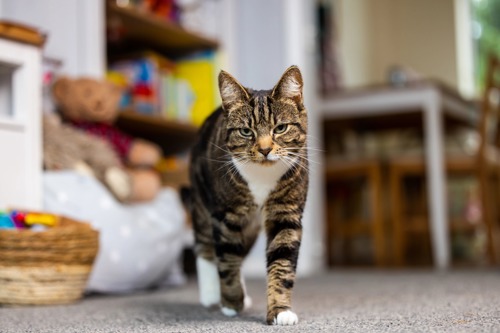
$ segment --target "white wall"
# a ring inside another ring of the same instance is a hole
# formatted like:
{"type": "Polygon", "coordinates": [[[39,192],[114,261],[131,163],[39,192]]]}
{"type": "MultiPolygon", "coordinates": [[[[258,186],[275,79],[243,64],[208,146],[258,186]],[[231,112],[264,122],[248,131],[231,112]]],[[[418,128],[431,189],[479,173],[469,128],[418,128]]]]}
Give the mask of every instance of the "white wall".
{"type": "Polygon", "coordinates": [[[261,89],[270,89],[277,81],[286,67],[285,61],[284,20],[284,13],[283,9],[284,5],[282,1],[254,0],[252,1],[239,1],[236,10],[237,23],[235,39],[238,51],[238,65],[236,76],[250,88],[261,89]]]}
{"type": "Polygon", "coordinates": [[[371,65],[371,59],[373,58],[371,40],[370,33],[369,35],[372,14],[365,0],[340,0],[334,2],[334,11],[337,29],[338,29],[338,40],[339,44],[338,52],[340,59],[339,63],[343,79],[343,85],[347,87],[361,86],[372,80],[371,65]]]}
{"type": "Polygon", "coordinates": [[[365,0],[335,0],[338,10],[337,17],[342,68],[345,81],[345,86],[350,87],[385,82],[387,67],[394,65],[402,65],[407,66],[427,77],[437,78],[453,86],[458,86],[456,42],[455,0],[379,0],[375,1],[365,0]]]}
{"type": "Polygon", "coordinates": [[[30,26],[36,27],[48,33],[48,39],[44,49],[45,56],[63,61],[63,71],[72,76],[86,75],[99,77],[103,75],[105,60],[104,35],[104,1],[98,0],[0,0],[0,18],[18,21],[30,26]]]}
{"type": "Polygon", "coordinates": [[[474,42],[472,34],[472,17],[470,0],[455,0],[455,18],[456,32],[455,30],[456,47],[457,61],[456,59],[458,86],[459,90],[465,97],[470,98],[476,97],[479,92],[475,84],[474,53],[474,42]]]}

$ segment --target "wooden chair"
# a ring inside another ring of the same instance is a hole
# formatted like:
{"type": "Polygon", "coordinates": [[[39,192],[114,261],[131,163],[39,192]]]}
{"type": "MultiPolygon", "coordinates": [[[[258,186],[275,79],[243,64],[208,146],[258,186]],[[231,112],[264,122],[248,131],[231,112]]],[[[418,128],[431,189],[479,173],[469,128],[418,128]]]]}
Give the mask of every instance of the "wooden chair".
{"type": "Polygon", "coordinates": [[[329,265],[333,265],[334,261],[332,257],[335,243],[341,241],[343,248],[343,256],[348,252],[348,244],[356,237],[363,236],[367,236],[372,239],[372,249],[374,256],[374,263],[378,266],[382,266],[386,265],[386,258],[384,224],[382,209],[383,204],[381,191],[382,187],[381,183],[382,173],[380,161],[374,160],[366,160],[364,161],[340,161],[329,164],[326,170],[326,176],[327,184],[335,188],[341,183],[345,182],[350,183],[357,180],[361,180],[365,182],[368,190],[368,203],[370,214],[368,218],[358,217],[345,219],[339,217],[337,206],[344,203],[331,195],[327,196],[329,201],[327,215],[327,256],[329,265]]]}
{"type": "MultiPolygon", "coordinates": [[[[487,73],[485,89],[482,101],[481,113],[481,119],[478,125],[478,131],[480,138],[480,143],[476,156],[456,156],[452,157],[446,156],[445,161],[447,175],[474,175],[478,180],[480,192],[483,224],[478,226],[486,229],[487,237],[487,253],[491,262],[495,263],[499,257],[495,244],[500,245],[498,237],[498,222],[499,214],[497,210],[500,203],[498,195],[500,187],[500,134],[499,130],[500,112],[500,61],[496,58],[491,56],[487,73]]],[[[405,253],[408,233],[412,231],[429,231],[429,223],[427,215],[413,219],[403,215],[408,204],[405,198],[403,182],[406,177],[413,176],[425,177],[425,162],[423,158],[403,159],[392,159],[389,164],[389,174],[391,197],[391,215],[394,239],[394,260],[397,265],[403,265],[405,261],[405,253]]],[[[475,227],[460,221],[450,221],[450,231],[461,230],[475,227]]]]}

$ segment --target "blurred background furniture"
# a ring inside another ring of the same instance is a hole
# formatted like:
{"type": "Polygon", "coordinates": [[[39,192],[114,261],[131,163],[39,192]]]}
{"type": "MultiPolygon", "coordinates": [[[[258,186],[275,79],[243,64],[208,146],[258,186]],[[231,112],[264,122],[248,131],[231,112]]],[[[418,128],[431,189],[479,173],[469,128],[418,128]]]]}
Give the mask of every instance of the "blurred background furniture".
{"type": "Polygon", "coordinates": [[[41,188],[41,178],[42,170],[40,162],[41,158],[41,124],[40,120],[42,103],[41,86],[41,48],[46,38],[36,30],[22,25],[0,20],[0,150],[2,157],[2,164],[0,170],[0,205],[7,202],[10,206],[40,208],[42,203],[41,188]]]}
{"type": "Polygon", "coordinates": [[[473,104],[466,101],[454,91],[435,81],[417,81],[406,85],[394,87],[388,86],[380,86],[337,94],[324,101],[320,107],[323,114],[326,128],[325,133],[336,133],[335,128],[379,129],[421,125],[422,130],[425,154],[425,166],[427,177],[427,189],[429,201],[429,216],[431,232],[432,256],[435,267],[443,270],[450,266],[450,242],[448,233],[449,225],[446,209],[447,205],[445,169],[444,159],[445,123],[461,123],[467,126],[476,126],[479,120],[479,116],[473,104]]]}
{"type": "MultiPolygon", "coordinates": [[[[356,260],[351,253],[355,251],[362,252],[369,252],[368,256],[372,257],[368,263],[375,263],[378,267],[387,265],[386,248],[383,212],[383,201],[381,188],[382,184],[382,171],[380,161],[374,160],[338,161],[328,161],[326,168],[327,196],[330,202],[327,206],[327,258],[329,266],[337,264],[347,264],[356,260]],[[353,197],[361,197],[361,201],[368,209],[364,209],[359,205],[351,205],[353,197]],[[368,245],[369,250],[365,251],[368,245]]],[[[366,257],[366,253],[359,255],[366,257]]]]}
{"type": "MultiPolygon", "coordinates": [[[[479,136],[479,145],[475,155],[471,156],[445,154],[444,164],[446,175],[450,177],[457,176],[471,175],[477,179],[479,188],[479,210],[475,216],[469,216],[465,218],[448,218],[450,232],[462,232],[475,233],[483,231],[486,236],[486,248],[489,261],[495,264],[498,260],[498,255],[495,250],[495,244],[499,241],[494,237],[497,233],[500,216],[498,206],[500,190],[500,137],[499,124],[500,94],[500,64],[498,59],[491,56],[488,66],[480,116],[480,120],[477,124],[477,132],[479,136]]],[[[404,188],[405,177],[413,176],[426,177],[425,163],[423,156],[419,158],[395,158],[390,161],[389,171],[391,187],[392,208],[391,212],[394,234],[394,252],[396,264],[400,266],[406,264],[407,239],[411,231],[423,232],[428,231],[429,221],[426,209],[420,210],[421,216],[408,216],[407,207],[411,204],[404,188]]]]}

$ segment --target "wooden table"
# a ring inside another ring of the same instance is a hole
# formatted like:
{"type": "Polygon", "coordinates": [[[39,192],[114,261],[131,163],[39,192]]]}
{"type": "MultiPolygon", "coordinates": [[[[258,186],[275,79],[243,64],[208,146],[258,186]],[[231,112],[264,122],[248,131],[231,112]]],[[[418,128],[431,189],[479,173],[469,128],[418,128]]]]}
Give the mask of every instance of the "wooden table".
{"type": "Polygon", "coordinates": [[[395,87],[383,86],[356,90],[340,93],[325,99],[319,107],[324,120],[329,121],[349,122],[349,120],[386,118],[393,116],[400,119],[418,112],[422,114],[422,122],[425,148],[426,165],[431,226],[431,238],[434,263],[438,269],[447,269],[450,265],[450,253],[449,224],[447,212],[446,178],[444,166],[444,120],[449,119],[473,126],[477,126],[479,115],[474,105],[460,97],[458,93],[437,82],[425,81],[402,87],[395,87]]]}

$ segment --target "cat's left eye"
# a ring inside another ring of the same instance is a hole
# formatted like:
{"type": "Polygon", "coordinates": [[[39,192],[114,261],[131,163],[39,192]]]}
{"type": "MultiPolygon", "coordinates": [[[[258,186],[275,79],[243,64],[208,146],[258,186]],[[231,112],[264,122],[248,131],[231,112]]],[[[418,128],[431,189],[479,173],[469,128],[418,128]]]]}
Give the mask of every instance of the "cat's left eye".
{"type": "Polygon", "coordinates": [[[241,135],[245,137],[251,137],[253,133],[251,129],[249,128],[242,128],[239,130],[241,135]]]}
{"type": "Polygon", "coordinates": [[[287,130],[288,126],[287,124],[281,124],[277,126],[276,126],[274,130],[274,132],[275,134],[279,134],[283,133],[287,130]]]}

